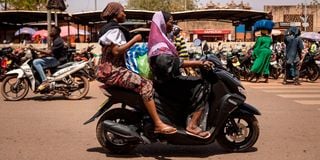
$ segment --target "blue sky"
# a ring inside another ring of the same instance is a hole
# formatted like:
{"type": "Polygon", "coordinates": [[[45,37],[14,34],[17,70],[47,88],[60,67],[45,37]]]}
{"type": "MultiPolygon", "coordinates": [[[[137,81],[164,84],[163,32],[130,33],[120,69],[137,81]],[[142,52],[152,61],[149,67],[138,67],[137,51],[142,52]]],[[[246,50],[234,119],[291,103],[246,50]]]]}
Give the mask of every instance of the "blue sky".
{"type": "MultiPolygon", "coordinates": [[[[298,3],[302,3],[306,1],[309,2],[312,0],[242,0],[244,3],[249,2],[250,4],[253,9],[262,11],[264,5],[295,5],[298,3]]],[[[94,10],[95,6],[95,0],[66,0],[66,1],[69,6],[67,10],[73,12],[87,11],[91,11],[94,10]]],[[[127,1],[125,0],[96,0],[97,2],[97,10],[101,10],[105,7],[108,2],[116,1],[117,2],[124,3],[127,1]]],[[[213,2],[223,4],[227,4],[225,3],[232,1],[230,0],[215,0],[211,2],[213,2]]],[[[203,5],[210,2],[210,0],[198,0],[198,5],[203,5]]],[[[233,0],[237,3],[239,3],[242,1],[240,0],[233,0]]]]}

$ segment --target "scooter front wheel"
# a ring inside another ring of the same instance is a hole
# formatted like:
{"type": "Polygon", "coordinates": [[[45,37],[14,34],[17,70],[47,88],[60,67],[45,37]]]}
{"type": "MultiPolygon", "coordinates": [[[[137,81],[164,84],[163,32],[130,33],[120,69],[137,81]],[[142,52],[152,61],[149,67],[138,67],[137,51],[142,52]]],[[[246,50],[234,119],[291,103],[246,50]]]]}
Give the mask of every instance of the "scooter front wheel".
{"type": "Polygon", "coordinates": [[[223,127],[220,131],[217,138],[218,143],[224,148],[228,151],[238,152],[242,151],[245,151],[253,146],[256,142],[259,136],[260,131],[259,128],[258,122],[254,115],[245,115],[241,114],[243,115],[230,115],[227,120],[223,127]]]}
{"type": "Polygon", "coordinates": [[[23,99],[27,94],[29,90],[29,84],[27,80],[25,79],[18,79],[17,76],[19,75],[8,75],[10,76],[6,76],[2,82],[0,90],[3,97],[7,100],[13,101],[17,101],[23,99]]]}

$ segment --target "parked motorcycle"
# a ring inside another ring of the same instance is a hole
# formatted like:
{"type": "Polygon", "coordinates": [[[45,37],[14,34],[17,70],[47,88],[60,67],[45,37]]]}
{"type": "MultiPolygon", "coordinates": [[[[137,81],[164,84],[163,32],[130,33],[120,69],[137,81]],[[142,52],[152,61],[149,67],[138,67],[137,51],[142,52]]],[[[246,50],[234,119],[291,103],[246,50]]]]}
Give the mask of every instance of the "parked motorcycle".
{"type": "Polygon", "coordinates": [[[61,94],[68,99],[75,100],[80,99],[86,96],[89,90],[89,84],[88,80],[86,76],[88,71],[87,70],[91,67],[87,64],[90,62],[71,62],[52,68],[46,69],[47,77],[50,84],[46,89],[40,91],[36,90],[41,83],[41,79],[39,75],[34,68],[32,63],[34,58],[35,58],[39,55],[30,48],[25,48],[26,55],[30,58],[24,62],[19,68],[7,72],[0,89],[2,96],[7,100],[13,101],[17,101],[22,99],[28,94],[29,88],[35,93],[50,95],[54,95],[57,93],[61,94]]]}
{"type": "Polygon", "coordinates": [[[278,58],[279,55],[273,52],[270,59],[269,72],[270,70],[270,76],[274,78],[274,79],[278,79],[280,75],[281,75],[283,70],[282,67],[283,61],[282,63],[282,58],[278,58]]]}
{"type": "Polygon", "coordinates": [[[233,52],[227,56],[227,65],[226,65],[229,72],[231,73],[240,80],[241,80],[242,77],[245,81],[246,80],[249,78],[250,69],[252,64],[251,59],[251,55],[249,54],[245,54],[241,51],[243,50],[233,50],[233,52]]]}
{"type": "Polygon", "coordinates": [[[20,62],[21,57],[22,59],[22,54],[16,54],[16,51],[10,46],[6,47],[4,47],[0,49],[0,80],[4,80],[2,79],[4,78],[6,73],[11,70],[17,68],[21,65],[20,62]]]}
{"type": "MultiPolygon", "coordinates": [[[[165,142],[169,144],[180,145],[205,145],[210,144],[217,140],[222,147],[229,151],[243,151],[247,150],[255,144],[259,136],[259,128],[258,121],[254,115],[262,115],[255,107],[245,102],[246,99],[245,90],[240,81],[227,71],[225,69],[219,59],[213,55],[207,55],[205,59],[212,61],[216,66],[209,71],[201,70],[202,77],[210,83],[209,92],[209,96],[206,107],[204,116],[201,122],[201,127],[211,133],[210,137],[205,139],[187,134],[185,129],[186,123],[174,123],[178,130],[175,134],[166,135],[156,134],[154,132],[153,122],[145,109],[143,101],[139,95],[131,91],[124,89],[115,87],[103,88],[104,94],[109,98],[102,104],[100,109],[88,120],[84,124],[90,123],[99,118],[96,128],[96,136],[98,141],[103,148],[114,153],[118,153],[129,152],[139,144],[148,144],[158,142],[165,142]],[[121,103],[121,107],[116,106],[121,103]]],[[[186,122],[186,120],[170,114],[167,114],[162,111],[158,111],[159,115],[163,118],[165,122],[186,122]]],[[[162,98],[155,90],[155,101],[157,106],[165,107],[165,104],[161,103],[162,98]]]]}
{"type": "Polygon", "coordinates": [[[314,82],[315,81],[319,78],[320,74],[320,71],[318,66],[315,61],[315,57],[318,55],[312,55],[309,53],[308,52],[305,56],[300,68],[299,75],[300,78],[305,78],[310,81],[314,82]]]}
{"type": "Polygon", "coordinates": [[[95,77],[96,65],[95,67],[96,62],[95,62],[96,60],[93,52],[91,51],[95,48],[94,45],[91,45],[87,47],[79,53],[74,52],[76,53],[72,56],[73,61],[78,62],[84,61],[89,63],[88,64],[89,68],[88,66],[86,77],[91,81],[95,79],[95,77]]]}

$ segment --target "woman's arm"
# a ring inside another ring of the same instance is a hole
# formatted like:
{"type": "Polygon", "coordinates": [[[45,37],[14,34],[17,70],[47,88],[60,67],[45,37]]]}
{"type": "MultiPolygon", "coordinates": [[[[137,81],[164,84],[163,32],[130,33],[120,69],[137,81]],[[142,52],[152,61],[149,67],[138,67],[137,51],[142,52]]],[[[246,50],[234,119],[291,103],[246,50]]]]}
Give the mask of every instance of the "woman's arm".
{"type": "Polygon", "coordinates": [[[210,69],[213,64],[211,61],[207,61],[195,60],[184,60],[181,67],[202,67],[206,69],[210,69]]]}
{"type": "Polygon", "coordinates": [[[137,34],[139,35],[135,35],[131,40],[126,43],[122,45],[117,45],[113,44],[112,47],[112,52],[114,55],[118,55],[126,53],[124,52],[126,51],[133,45],[137,42],[141,41],[142,39],[142,38],[141,34],[137,34]]]}
{"type": "Polygon", "coordinates": [[[195,60],[184,60],[181,67],[201,67],[203,65],[203,61],[195,60]]]}

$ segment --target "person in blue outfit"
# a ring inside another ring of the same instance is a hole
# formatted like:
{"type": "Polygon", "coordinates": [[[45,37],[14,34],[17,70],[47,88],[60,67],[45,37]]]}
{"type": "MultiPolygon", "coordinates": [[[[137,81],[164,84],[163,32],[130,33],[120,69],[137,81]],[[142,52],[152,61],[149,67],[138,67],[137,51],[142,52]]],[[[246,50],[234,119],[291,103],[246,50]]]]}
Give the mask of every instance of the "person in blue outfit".
{"type": "Polygon", "coordinates": [[[286,45],[286,54],[285,59],[286,57],[286,67],[285,65],[286,72],[283,84],[286,84],[288,79],[292,79],[293,80],[295,85],[300,85],[299,78],[299,65],[301,65],[300,62],[302,56],[302,52],[304,48],[303,42],[300,36],[300,32],[299,28],[295,27],[290,27],[286,32],[284,41],[286,45]]]}

